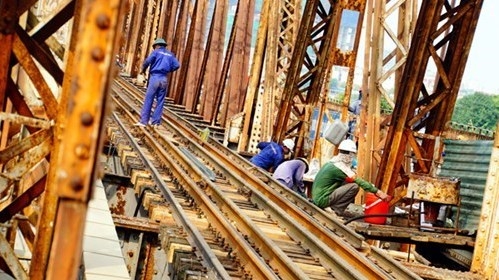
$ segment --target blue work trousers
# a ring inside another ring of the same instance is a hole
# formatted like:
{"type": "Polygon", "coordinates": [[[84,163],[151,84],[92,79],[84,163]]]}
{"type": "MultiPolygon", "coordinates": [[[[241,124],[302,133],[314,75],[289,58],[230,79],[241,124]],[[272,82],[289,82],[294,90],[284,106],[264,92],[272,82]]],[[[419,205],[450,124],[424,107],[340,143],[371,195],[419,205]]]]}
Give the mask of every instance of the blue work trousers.
{"type": "Polygon", "coordinates": [[[151,75],[149,81],[146,93],[143,107],[141,113],[140,118],[141,116],[140,122],[147,125],[151,119],[151,124],[160,124],[165,99],[167,91],[167,77],[164,75],[151,75]],[[156,105],[154,111],[151,116],[154,100],[156,100],[156,105]]]}

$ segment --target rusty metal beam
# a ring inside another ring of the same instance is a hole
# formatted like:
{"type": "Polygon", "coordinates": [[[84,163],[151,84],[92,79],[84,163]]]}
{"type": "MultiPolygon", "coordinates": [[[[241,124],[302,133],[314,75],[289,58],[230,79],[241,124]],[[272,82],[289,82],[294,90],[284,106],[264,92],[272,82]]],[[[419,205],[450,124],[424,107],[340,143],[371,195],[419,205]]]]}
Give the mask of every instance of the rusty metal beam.
{"type": "Polygon", "coordinates": [[[499,276],[497,269],[499,266],[499,253],[497,249],[499,246],[499,241],[497,237],[499,234],[499,152],[499,121],[496,126],[496,135],[493,146],[488,175],[486,183],[482,206],[479,226],[477,230],[476,243],[473,254],[473,258],[471,267],[471,271],[477,273],[481,273],[484,279],[497,279],[499,276]]]}
{"type": "MultiPolygon", "coordinates": [[[[50,157],[51,161],[46,184],[32,182],[33,186],[29,187],[10,208],[10,214],[22,208],[45,189],[43,206],[34,241],[32,264],[29,273],[31,279],[75,279],[80,264],[83,228],[87,206],[96,173],[94,169],[97,156],[100,152],[100,139],[99,134],[103,120],[106,103],[105,93],[111,77],[109,69],[114,62],[114,47],[118,39],[117,31],[120,24],[118,15],[125,5],[119,0],[114,1],[75,1],[73,20],[73,29],[70,42],[60,100],[56,99],[45,84],[44,79],[28,52],[26,45],[38,44],[34,39],[24,35],[14,38],[14,52],[21,65],[35,84],[42,98],[48,119],[56,124],[53,128],[55,134],[53,148],[50,157]],[[68,175],[60,177],[62,173],[68,175]]],[[[32,116],[32,109],[23,100],[15,86],[10,86],[10,98],[16,101],[20,113],[32,116]]],[[[55,14],[54,26],[63,25],[63,21],[72,16],[55,14]]],[[[42,160],[32,156],[34,163],[42,160]]],[[[52,71],[51,75],[59,75],[56,71],[52,71]]],[[[45,38],[51,35],[46,31],[45,38]]]]}
{"type": "Polygon", "coordinates": [[[404,165],[405,155],[409,146],[416,150],[418,146],[422,150],[414,153],[422,155],[426,168],[415,167],[417,171],[429,171],[435,154],[435,136],[440,136],[451,117],[475,30],[482,4],[480,0],[463,2],[456,4],[441,0],[427,0],[422,3],[415,30],[417,30],[413,37],[406,64],[412,67],[405,67],[400,83],[400,90],[396,97],[395,107],[392,115],[390,128],[387,135],[376,184],[389,194],[393,192],[399,180],[404,180],[408,171],[404,165]],[[408,133],[414,130],[424,128],[424,133],[434,137],[424,137],[422,145],[409,145],[408,133]],[[435,86],[424,83],[424,78],[430,59],[435,63],[438,74],[435,80],[435,86]]]}
{"type": "MultiPolygon", "coordinates": [[[[262,119],[262,104],[262,99],[260,95],[261,89],[260,83],[264,69],[264,62],[266,51],[267,38],[269,35],[269,22],[270,18],[269,14],[271,5],[274,3],[279,3],[279,1],[271,1],[267,0],[263,2],[260,16],[260,20],[252,62],[250,70],[250,74],[243,111],[244,115],[244,119],[238,144],[238,151],[251,151],[253,147],[249,143],[251,138],[256,138],[256,141],[260,141],[260,139],[268,139],[261,135],[262,119]]],[[[254,146],[254,152],[256,152],[256,143],[254,146]]]]}
{"type": "Polygon", "coordinates": [[[205,48],[203,54],[203,58],[199,70],[199,74],[196,76],[199,77],[195,83],[195,87],[194,91],[193,102],[199,102],[199,105],[193,105],[190,110],[191,113],[201,112],[204,104],[200,99],[201,95],[205,100],[206,91],[206,85],[203,89],[203,84],[207,83],[207,74],[209,70],[207,66],[209,61],[212,48],[214,47],[212,42],[213,42],[215,30],[216,22],[215,18],[218,13],[217,13],[219,5],[217,1],[214,3],[212,19],[210,24],[210,28],[208,34],[205,48]],[[202,93],[205,93],[203,96],[202,93]]]}
{"type": "Polygon", "coordinates": [[[16,280],[17,279],[24,280],[30,279],[16,255],[13,248],[12,248],[7,240],[3,234],[0,234],[0,248],[1,256],[9,268],[16,280]]]}
{"type": "Polygon", "coordinates": [[[199,57],[199,52],[194,51],[194,44],[195,36],[199,41],[199,32],[197,29],[197,27],[203,19],[202,14],[200,18],[201,8],[199,4],[200,0],[195,0],[194,6],[190,20],[189,28],[185,45],[185,50],[183,54],[182,62],[182,66],[179,73],[176,77],[179,81],[174,94],[176,103],[180,103],[186,105],[186,110],[191,110],[194,104],[192,104],[193,100],[193,96],[192,87],[188,83],[192,78],[193,69],[190,67],[195,68],[194,63],[195,63],[194,58],[191,65],[191,60],[193,53],[197,53],[197,57],[199,57]],[[188,77],[188,73],[192,73],[190,77],[188,77]]]}
{"type": "MultiPolygon", "coordinates": [[[[358,46],[360,30],[362,26],[363,15],[366,1],[358,1],[354,3],[343,1],[316,1],[306,1],[304,13],[298,34],[303,34],[304,38],[296,43],[286,82],[278,116],[274,125],[274,132],[273,139],[279,141],[291,137],[296,137],[296,146],[295,151],[298,156],[303,154],[305,136],[309,129],[307,107],[316,105],[322,97],[324,99],[325,86],[329,81],[332,65],[354,65],[355,59],[355,53],[358,46]],[[337,45],[342,12],[347,9],[358,12],[359,14],[353,53],[342,51],[337,45]]],[[[349,74],[353,80],[353,70],[349,74]]]]}
{"type": "Polygon", "coordinates": [[[18,8],[17,6],[17,2],[6,1],[2,1],[0,4],[0,15],[3,20],[1,21],[0,26],[0,43],[3,49],[0,53],[0,94],[2,95],[0,99],[0,107],[3,111],[5,105],[6,99],[5,91],[7,87],[7,83],[10,76],[11,70],[9,66],[13,45],[14,34],[17,17],[16,14],[18,8]]]}
{"type": "Polygon", "coordinates": [[[75,1],[66,1],[58,10],[54,11],[54,16],[46,22],[40,23],[29,32],[32,39],[39,42],[43,42],[53,35],[55,33],[65,24],[71,19],[74,13],[75,5],[75,1]]]}
{"type": "Polygon", "coordinates": [[[142,232],[156,233],[160,233],[160,223],[154,222],[147,218],[142,218],[125,216],[121,215],[113,215],[113,221],[116,226],[122,228],[129,230],[134,230],[142,232]]]}
{"type": "Polygon", "coordinates": [[[145,12],[141,15],[144,16],[137,21],[141,23],[140,33],[138,42],[141,41],[141,47],[136,49],[136,54],[135,59],[137,63],[135,67],[141,70],[143,61],[145,60],[152,51],[152,43],[156,38],[156,34],[152,32],[154,24],[155,6],[156,1],[144,1],[143,3],[145,12]]]}
{"type": "Polygon", "coordinates": [[[11,219],[14,215],[18,213],[23,209],[31,204],[33,200],[41,195],[45,189],[46,177],[43,177],[26,191],[22,194],[14,201],[6,207],[0,211],[0,223],[3,223],[11,219]]]}
{"type": "MultiPolygon", "coordinates": [[[[198,97],[200,93],[198,90],[202,90],[197,87],[198,82],[203,75],[204,69],[202,69],[204,59],[198,59],[204,57],[207,50],[207,42],[205,48],[204,43],[205,31],[207,23],[208,9],[209,1],[205,0],[196,0],[195,7],[191,21],[191,26],[194,30],[189,30],[189,33],[193,32],[191,51],[190,49],[191,57],[197,59],[191,59],[187,68],[187,74],[184,81],[185,89],[182,104],[184,104],[187,110],[194,111],[199,102],[198,97]]],[[[205,63],[203,67],[207,67],[205,63]]]]}
{"type": "Polygon", "coordinates": [[[47,70],[59,85],[63,84],[62,83],[64,74],[62,70],[61,70],[52,54],[50,54],[50,50],[42,44],[41,44],[32,38],[30,38],[27,32],[18,25],[16,27],[16,33],[19,39],[22,43],[29,50],[31,55],[47,70]]]}
{"type": "Polygon", "coordinates": [[[141,42],[140,35],[143,30],[143,21],[146,12],[145,5],[146,0],[140,0],[138,2],[133,0],[132,16],[131,14],[133,25],[130,27],[129,34],[127,34],[128,39],[128,43],[126,51],[126,67],[125,71],[129,73],[132,77],[136,77],[139,72],[140,72],[142,63],[138,54],[142,45],[138,44],[141,42]]]}
{"type": "Polygon", "coordinates": [[[224,58],[223,65],[219,79],[219,83],[215,95],[215,101],[212,105],[212,114],[210,118],[210,121],[212,125],[216,124],[218,120],[217,117],[219,116],[221,107],[223,101],[223,97],[228,95],[226,88],[227,80],[232,61],[233,54],[238,31],[238,27],[236,23],[238,22],[240,4],[241,2],[240,0],[237,5],[236,10],[234,15],[234,19],[230,34],[229,41],[224,58]]]}
{"type": "Polygon", "coordinates": [[[393,97],[388,94],[389,89],[393,88],[396,94],[399,90],[399,81],[406,61],[411,35],[415,25],[415,18],[419,0],[391,1],[392,2],[369,0],[366,7],[365,34],[364,65],[362,88],[362,102],[360,118],[357,118],[356,135],[358,142],[358,156],[359,160],[358,175],[374,182],[379,162],[374,159],[380,158],[381,153],[379,147],[384,141],[386,128],[381,124],[388,120],[381,113],[381,102],[384,98],[388,104],[394,104],[393,97]],[[396,24],[388,24],[388,22],[396,22],[396,24]]]}
{"type": "Polygon", "coordinates": [[[210,50],[208,54],[207,63],[205,70],[206,71],[203,83],[203,89],[200,97],[198,113],[202,114],[204,119],[210,121],[213,114],[213,108],[211,105],[216,101],[216,91],[219,86],[220,76],[222,72],[224,53],[225,40],[226,36],[225,32],[227,21],[227,16],[229,8],[228,0],[221,1],[216,1],[216,7],[212,19],[213,23],[210,29],[210,50]]]}
{"type": "Polygon", "coordinates": [[[181,0],[165,0],[166,4],[166,8],[163,12],[165,19],[165,24],[164,28],[165,32],[165,36],[168,43],[173,42],[174,37],[176,28],[177,18],[177,14],[179,7],[179,1],[181,0]]]}
{"type": "MultiPolygon", "coordinates": [[[[187,35],[188,17],[190,6],[190,0],[184,0],[180,2],[178,13],[175,17],[177,20],[175,24],[175,32],[173,37],[173,41],[172,45],[171,50],[177,57],[183,57],[185,49],[184,45],[186,36],[187,35]]],[[[176,104],[180,104],[181,98],[180,93],[174,90],[174,89],[178,87],[181,82],[177,77],[181,74],[177,71],[168,75],[170,76],[169,83],[169,88],[168,92],[170,92],[173,99],[176,104]]],[[[181,64],[183,63],[181,60],[181,64]]]]}
{"type": "Polygon", "coordinates": [[[22,67],[31,78],[33,84],[37,90],[44,104],[45,112],[50,119],[55,119],[57,112],[57,101],[49,86],[47,82],[43,77],[40,69],[36,65],[34,61],[30,55],[29,56],[29,51],[19,38],[19,37],[15,35],[13,43],[13,52],[22,67]]]}
{"type": "Polygon", "coordinates": [[[220,113],[218,123],[224,127],[231,117],[242,111],[248,82],[249,65],[249,61],[251,49],[251,42],[254,18],[255,0],[248,0],[244,1],[238,1],[239,16],[235,17],[233,23],[238,31],[235,35],[234,48],[231,58],[230,69],[230,78],[228,77],[228,81],[226,86],[222,103],[223,109],[220,113]]]}
{"type": "Polygon", "coordinates": [[[301,1],[293,0],[287,1],[264,1],[264,7],[260,16],[260,25],[257,41],[257,47],[253,59],[252,72],[244,106],[244,121],[240,139],[238,149],[253,153],[257,152],[256,145],[261,141],[265,141],[271,138],[274,124],[282,94],[294,47],[296,41],[301,14],[301,1]]]}

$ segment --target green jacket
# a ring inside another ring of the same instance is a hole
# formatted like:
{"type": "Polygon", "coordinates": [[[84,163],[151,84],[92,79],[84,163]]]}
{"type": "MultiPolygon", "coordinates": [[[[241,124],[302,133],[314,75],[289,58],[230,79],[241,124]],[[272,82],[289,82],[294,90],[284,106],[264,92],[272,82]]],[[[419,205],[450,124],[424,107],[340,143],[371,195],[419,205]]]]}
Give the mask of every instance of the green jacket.
{"type": "Polygon", "coordinates": [[[346,174],[337,167],[332,162],[328,162],[320,169],[315,178],[312,187],[312,200],[317,206],[321,208],[325,208],[329,206],[329,197],[331,193],[339,187],[349,182],[353,182],[359,185],[364,190],[369,192],[376,193],[378,190],[374,185],[367,181],[360,178],[356,178],[354,179],[348,178],[346,174]]]}

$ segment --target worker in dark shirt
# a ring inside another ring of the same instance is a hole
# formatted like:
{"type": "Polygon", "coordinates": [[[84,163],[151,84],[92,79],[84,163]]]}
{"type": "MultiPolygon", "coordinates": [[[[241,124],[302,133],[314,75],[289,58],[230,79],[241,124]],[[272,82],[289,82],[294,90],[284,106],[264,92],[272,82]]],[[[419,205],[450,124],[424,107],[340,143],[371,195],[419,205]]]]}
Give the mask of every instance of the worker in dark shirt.
{"type": "Polygon", "coordinates": [[[285,155],[292,151],[295,144],[293,140],[289,139],[285,139],[281,144],[274,142],[262,142],[258,143],[257,148],[261,150],[261,151],[250,159],[251,162],[257,166],[267,171],[272,172],[284,161],[285,155]]]}

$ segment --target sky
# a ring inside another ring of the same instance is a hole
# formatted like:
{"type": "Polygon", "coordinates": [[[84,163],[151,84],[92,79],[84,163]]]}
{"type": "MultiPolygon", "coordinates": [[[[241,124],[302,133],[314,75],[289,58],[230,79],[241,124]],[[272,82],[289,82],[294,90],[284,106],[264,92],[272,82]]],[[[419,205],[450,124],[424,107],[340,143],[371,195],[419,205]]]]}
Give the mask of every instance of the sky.
{"type": "Polygon", "coordinates": [[[498,75],[499,59],[499,38],[497,30],[499,23],[499,18],[497,14],[499,10],[499,1],[495,0],[484,0],[481,12],[473,40],[461,85],[461,88],[468,88],[487,93],[499,95],[499,79],[498,75]]]}

